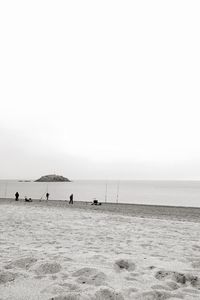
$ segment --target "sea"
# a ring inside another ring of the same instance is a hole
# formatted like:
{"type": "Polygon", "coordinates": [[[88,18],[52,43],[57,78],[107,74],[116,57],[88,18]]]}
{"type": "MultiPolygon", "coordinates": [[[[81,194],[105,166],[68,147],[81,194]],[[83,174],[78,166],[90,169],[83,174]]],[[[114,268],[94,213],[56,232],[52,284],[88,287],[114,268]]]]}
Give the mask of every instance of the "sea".
{"type": "Polygon", "coordinates": [[[7,180],[0,180],[0,198],[14,198],[14,193],[19,192],[20,196],[22,199],[26,197],[34,199],[40,199],[45,200],[45,195],[48,191],[50,195],[49,200],[69,200],[70,193],[74,193],[74,201],[86,201],[91,202],[95,199],[101,202],[124,203],[171,206],[196,207],[200,207],[200,181],[166,181],[126,180],[121,180],[117,181],[111,180],[75,180],[71,182],[54,182],[48,183],[29,181],[7,180]]]}

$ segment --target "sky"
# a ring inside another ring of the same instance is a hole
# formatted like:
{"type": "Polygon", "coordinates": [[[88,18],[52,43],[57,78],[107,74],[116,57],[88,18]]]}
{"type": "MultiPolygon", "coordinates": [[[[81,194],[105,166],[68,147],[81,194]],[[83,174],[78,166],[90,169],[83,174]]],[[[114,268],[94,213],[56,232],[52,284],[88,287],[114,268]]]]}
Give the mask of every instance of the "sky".
{"type": "Polygon", "coordinates": [[[0,1],[0,124],[0,179],[35,179],[46,174],[58,174],[73,179],[145,179],[200,180],[200,175],[200,41],[200,1],[171,0],[163,1],[124,0],[78,1],[43,1],[12,1],[0,1]]]}

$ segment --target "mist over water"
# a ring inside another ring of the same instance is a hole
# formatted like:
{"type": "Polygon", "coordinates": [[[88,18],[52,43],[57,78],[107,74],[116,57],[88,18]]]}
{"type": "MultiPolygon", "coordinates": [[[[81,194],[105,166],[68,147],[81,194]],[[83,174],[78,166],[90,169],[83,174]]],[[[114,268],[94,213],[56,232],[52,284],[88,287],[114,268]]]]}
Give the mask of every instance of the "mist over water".
{"type": "Polygon", "coordinates": [[[128,203],[143,204],[166,205],[177,206],[200,207],[200,181],[124,181],[88,180],[76,180],[72,182],[58,182],[54,183],[32,182],[19,182],[15,180],[0,180],[0,198],[14,198],[15,191],[18,191],[22,200],[25,196],[35,199],[45,199],[45,195],[47,191],[50,195],[50,200],[69,200],[69,196],[72,192],[74,195],[74,201],[91,201],[95,198],[102,202],[111,202],[128,203]]]}

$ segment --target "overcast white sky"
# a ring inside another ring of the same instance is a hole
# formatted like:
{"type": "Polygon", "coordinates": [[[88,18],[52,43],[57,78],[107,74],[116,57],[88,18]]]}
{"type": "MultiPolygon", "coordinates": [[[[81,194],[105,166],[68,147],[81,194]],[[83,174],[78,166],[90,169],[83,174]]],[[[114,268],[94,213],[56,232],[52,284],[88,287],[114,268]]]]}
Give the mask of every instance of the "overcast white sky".
{"type": "Polygon", "coordinates": [[[200,16],[200,1],[179,0],[137,1],[116,0],[66,1],[11,1],[7,0],[0,2],[0,147],[0,178],[37,178],[45,174],[57,173],[73,179],[95,178],[112,179],[200,179],[200,16]]]}

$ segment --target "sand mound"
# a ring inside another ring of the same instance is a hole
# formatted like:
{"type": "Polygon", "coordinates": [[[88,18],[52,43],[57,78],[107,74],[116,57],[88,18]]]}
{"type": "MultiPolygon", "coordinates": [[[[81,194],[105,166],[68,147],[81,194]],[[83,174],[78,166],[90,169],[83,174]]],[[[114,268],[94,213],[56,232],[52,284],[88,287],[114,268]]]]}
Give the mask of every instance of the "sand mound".
{"type": "Polygon", "coordinates": [[[67,293],[69,294],[57,296],[49,299],[50,300],[89,300],[90,298],[86,295],[80,294],[82,295],[75,293],[67,293]]]}
{"type": "Polygon", "coordinates": [[[37,260],[37,259],[30,257],[24,257],[26,258],[22,258],[14,261],[5,266],[6,269],[11,269],[16,267],[24,269],[26,269],[26,270],[30,268],[37,260]]]}
{"type": "Polygon", "coordinates": [[[93,299],[98,300],[124,300],[124,297],[119,293],[113,290],[106,288],[101,288],[100,290],[95,293],[95,298],[93,299]]]}
{"type": "Polygon", "coordinates": [[[115,262],[115,267],[119,270],[126,270],[131,271],[135,270],[136,266],[135,265],[132,261],[125,259],[120,259],[116,261],[115,262]]]}
{"type": "Polygon", "coordinates": [[[106,276],[102,271],[101,273],[98,269],[92,268],[83,268],[73,273],[74,278],[75,277],[78,277],[77,280],[78,283],[92,285],[98,286],[102,285],[106,285],[106,276]]]}
{"type": "Polygon", "coordinates": [[[0,274],[0,284],[4,284],[8,282],[14,281],[18,275],[17,274],[6,271],[1,271],[0,274]]]}
{"type": "Polygon", "coordinates": [[[36,273],[41,274],[52,274],[60,272],[61,268],[61,265],[57,263],[53,262],[55,263],[47,263],[49,262],[42,264],[36,269],[36,273]]]}

